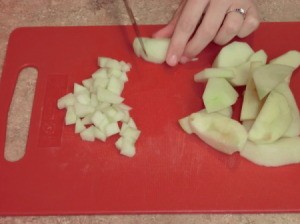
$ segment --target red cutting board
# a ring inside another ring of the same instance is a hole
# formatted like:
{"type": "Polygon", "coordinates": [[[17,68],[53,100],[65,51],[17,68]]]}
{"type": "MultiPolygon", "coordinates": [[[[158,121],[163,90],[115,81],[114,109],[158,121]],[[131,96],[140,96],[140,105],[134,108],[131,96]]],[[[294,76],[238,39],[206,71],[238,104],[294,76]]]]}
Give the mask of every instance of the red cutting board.
{"type": "MultiPolygon", "coordinates": [[[[12,33],[9,42],[0,87],[0,215],[36,215],[148,213],[261,212],[300,212],[300,164],[274,168],[256,166],[242,158],[237,154],[230,156],[217,152],[193,135],[186,135],[178,125],[177,120],[204,107],[201,98],[205,84],[194,83],[193,74],[210,66],[221,47],[211,44],[199,57],[198,61],[171,68],[166,65],[158,65],[145,62],[134,55],[131,46],[134,34],[131,26],[101,26],[99,27],[55,27],[19,28],[12,33]],[[134,65],[124,92],[125,102],[134,108],[131,113],[142,132],[141,136],[137,143],[137,155],[132,159],[120,155],[114,144],[117,136],[112,137],[105,143],[98,141],[90,143],[81,141],[79,136],[74,134],[74,126],[64,126],[64,112],[56,109],[56,102],[59,97],[71,91],[74,83],[89,77],[97,68],[97,56],[106,56],[129,62],[134,65]],[[3,155],[8,110],[19,71],[26,66],[35,66],[39,73],[25,157],[17,162],[6,162],[3,155]]],[[[255,50],[264,49],[271,59],[291,49],[300,50],[300,23],[264,23],[253,35],[245,39],[255,50]]],[[[300,69],[295,72],[291,86],[300,106],[300,69]]],[[[141,26],[143,35],[149,35],[161,26],[141,26]]]]}

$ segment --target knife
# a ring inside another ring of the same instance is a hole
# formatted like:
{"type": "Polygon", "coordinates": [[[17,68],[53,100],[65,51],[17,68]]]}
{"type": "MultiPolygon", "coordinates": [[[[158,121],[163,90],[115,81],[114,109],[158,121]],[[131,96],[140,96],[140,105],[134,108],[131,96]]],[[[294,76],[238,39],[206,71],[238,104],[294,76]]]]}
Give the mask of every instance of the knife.
{"type": "Polygon", "coordinates": [[[123,0],[124,3],[128,14],[129,16],[133,27],[137,38],[138,38],[140,44],[145,55],[147,56],[146,49],[145,51],[145,46],[141,37],[141,34],[139,29],[135,18],[131,8],[127,0],[123,0]]]}

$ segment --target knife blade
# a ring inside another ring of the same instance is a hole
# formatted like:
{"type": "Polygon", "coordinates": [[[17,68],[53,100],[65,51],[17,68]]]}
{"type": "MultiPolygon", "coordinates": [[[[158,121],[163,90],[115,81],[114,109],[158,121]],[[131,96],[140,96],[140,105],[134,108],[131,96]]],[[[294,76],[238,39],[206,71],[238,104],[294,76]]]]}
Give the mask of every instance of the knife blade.
{"type": "Polygon", "coordinates": [[[141,34],[139,28],[131,8],[127,0],[123,0],[125,6],[128,14],[129,16],[134,30],[137,38],[138,38],[140,44],[145,55],[147,56],[146,49],[145,51],[145,46],[143,40],[141,38],[141,34]]]}

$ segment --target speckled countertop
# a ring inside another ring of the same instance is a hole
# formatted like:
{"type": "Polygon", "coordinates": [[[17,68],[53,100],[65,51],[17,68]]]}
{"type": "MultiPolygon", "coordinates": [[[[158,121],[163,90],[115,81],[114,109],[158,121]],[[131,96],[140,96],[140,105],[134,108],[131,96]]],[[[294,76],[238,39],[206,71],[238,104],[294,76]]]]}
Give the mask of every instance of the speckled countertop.
{"type": "MultiPolygon", "coordinates": [[[[8,39],[11,31],[17,27],[28,26],[77,26],[100,25],[129,24],[129,19],[124,8],[121,0],[76,0],[78,1],[66,0],[62,1],[56,0],[33,0],[29,1],[13,0],[0,0],[0,70],[2,70],[8,39]]],[[[285,223],[300,223],[300,214],[294,213],[290,214],[203,214],[162,215],[108,215],[103,216],[99,215],[87,216],[53,216],[49,217],[45,216],[41,217],[32,216],[22,217],[0,217],[0,223],[6,224],[19,223],[37,224],[38,223],[70,223],[74,224],[85,223],[186,223],[224,223],[232,224],[237,223],[241,224],[270,223],[274,224],[285,223]]],[[[166,1],[158,0],[131,0],[136,17],[140,24],[163,24],[167,22],[177,7],[179,0],[170,0],[166,1]]],[[[300,0],[257,0],[263,21],[300,21],[300,0]]],[[[30,87],[30,83],[26,85],[30,87]]]]}

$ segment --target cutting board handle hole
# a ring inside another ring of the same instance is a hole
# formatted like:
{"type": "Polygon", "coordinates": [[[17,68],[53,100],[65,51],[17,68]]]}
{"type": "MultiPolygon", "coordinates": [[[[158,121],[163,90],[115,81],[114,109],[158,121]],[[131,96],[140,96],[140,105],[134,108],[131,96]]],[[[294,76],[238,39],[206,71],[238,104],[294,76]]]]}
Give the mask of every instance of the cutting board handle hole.
{"type": "Polygon", "coordinates": [[[38,75],[38,71],[33,67],[25,67],[20,71],[10,106],[9,110],[7,126],[6,137],[4,152],[4,158],[8,161],[13,162],[18,161],[24,157],[25,153],[30,123],[31,114],[32,108],[35,92],[37,79],[38,75]]]}

